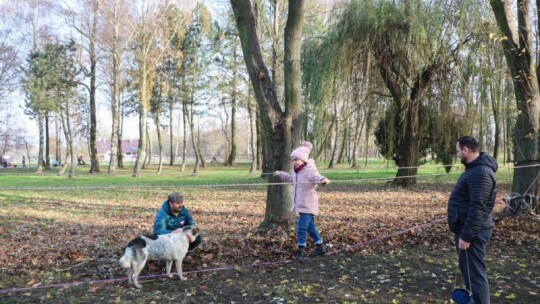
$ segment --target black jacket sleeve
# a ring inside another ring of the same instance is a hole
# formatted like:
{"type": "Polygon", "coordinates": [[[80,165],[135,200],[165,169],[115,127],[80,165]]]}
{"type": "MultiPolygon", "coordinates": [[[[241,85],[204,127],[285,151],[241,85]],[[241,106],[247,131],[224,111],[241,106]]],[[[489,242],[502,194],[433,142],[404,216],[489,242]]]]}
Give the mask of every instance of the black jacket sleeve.
{"type": "Polygon", "coordinates": [[[488,207],[488,203],[491,197],[495,184],[492,176],[485,168],[476,174],[470,176],[467,181],[469,192],[469,199],[470,197],[467,219],[460,233],[459,238],[467,242],[471,242],[482,228],[489,212],[491,212],[488,207]]]}

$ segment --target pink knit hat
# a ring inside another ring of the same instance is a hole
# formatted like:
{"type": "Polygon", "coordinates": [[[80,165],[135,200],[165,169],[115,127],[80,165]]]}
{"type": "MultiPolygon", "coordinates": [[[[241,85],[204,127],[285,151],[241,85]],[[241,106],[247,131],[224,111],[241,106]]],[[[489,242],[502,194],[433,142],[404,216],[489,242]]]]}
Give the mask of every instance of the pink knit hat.
{"type": "Polygon", "coordinates": [[[292,151],[292,152],[290,156],[292,158],[294,157],[306,163],[308,162],[309,158],[310,151],[311,151],[313,147],[312,143],[311,143],[307,141],[303,141],[299,147],[292,151]]]}

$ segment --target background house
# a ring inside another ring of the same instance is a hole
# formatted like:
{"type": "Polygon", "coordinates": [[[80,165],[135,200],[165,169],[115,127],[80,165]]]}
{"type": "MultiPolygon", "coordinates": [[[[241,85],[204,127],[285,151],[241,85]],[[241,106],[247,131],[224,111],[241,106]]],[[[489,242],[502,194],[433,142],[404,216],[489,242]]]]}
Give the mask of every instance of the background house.
{"type": "MultiPolygon", "coordinates": [[[[137,156],[138,146],[139,139],[126,139],[122,141],[122,150],[123,156],[125,161],[135,160],[137,156]]],[[[96,144],[99,158],[101,160],[109,160],[111,152],[111,140],[98,140],[96,144]]]]}

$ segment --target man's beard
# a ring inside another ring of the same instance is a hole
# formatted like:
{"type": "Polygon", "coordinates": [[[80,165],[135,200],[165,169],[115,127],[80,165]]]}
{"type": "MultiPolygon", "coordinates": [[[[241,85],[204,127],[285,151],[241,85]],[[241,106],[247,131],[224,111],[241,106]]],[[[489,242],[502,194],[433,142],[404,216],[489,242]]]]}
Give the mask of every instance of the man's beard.
{"type": "Polygon", "coordinates": [[[461,163],[464,165],[468,164],[467,163],[467,159],[465,158],[460,158],[461,163]]]}

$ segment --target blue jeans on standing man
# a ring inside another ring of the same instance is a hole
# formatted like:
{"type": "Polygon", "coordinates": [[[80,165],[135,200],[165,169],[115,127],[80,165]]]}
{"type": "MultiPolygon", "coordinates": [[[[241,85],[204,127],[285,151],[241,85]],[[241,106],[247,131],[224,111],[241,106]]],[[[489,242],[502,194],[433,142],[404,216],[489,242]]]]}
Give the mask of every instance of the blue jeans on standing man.
{"type": "MultiPolygon", "coordinates": [[[[485,254],[486,246],[490,238],[494,228],[488,228],[480,231],[472,241],[468,249],[466,250],[459,250],[459,267],[465,281],[466,288],[470,291],[472,291],[474,303],[477,304],[490,304],[490,292],[485,261],[485,254]],[[469,276],[470,278],[470,285],[469,282],[469,276]]],[[[455,244],[458,249],[459,235],[455,235],[455,244]]]]}
{"type": "Polygon", "coordinates": [[[307,241],[307,234],[309,233],[315,245],[322,244],[323,242],[320,236],[315,224],[314,215],[305,213],[300,213],[299,215],[297,231],[297,243],[298,247],[306,247],[307,241]]]}

